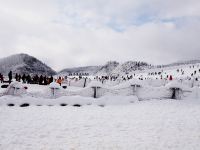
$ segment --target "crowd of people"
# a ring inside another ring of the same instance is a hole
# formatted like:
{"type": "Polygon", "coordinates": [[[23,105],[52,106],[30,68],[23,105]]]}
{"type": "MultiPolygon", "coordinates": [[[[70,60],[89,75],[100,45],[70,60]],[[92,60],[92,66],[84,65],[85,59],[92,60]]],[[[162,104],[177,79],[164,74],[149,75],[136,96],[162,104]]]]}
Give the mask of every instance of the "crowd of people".
{"type": "MultiPolygon", "coordinates": [[[[72,78],[71,76],[68,81],[67,77],[65,77],[65,79],[61,77],[59,77],[56,79],[55,80],[53,76],[40,75],[36,74],[34,75],[24,74],[22,75],[17,73],[15,74],[14,75],[14,79],[19,82],[30,84],[48,85],[49,84],[53,82],[56,82],[61,85],[64,83],[66,83],[74,80],[75,81],[82,80],[80,79],[85,79],[85,81],[84,86],[88,77],[84,78],[81,76],[77,77],[75,76],[72,78]]],[[[140,80],[145,80],[153,78],[160,79],[170,80],[170,81],[174,79],[175,78],[171,75],[167,75],[167,73],[162,70],[163,71],[157,72],[149,72],[146,77],[143,77],[143,75],[136,75],[135,73],[131,75],[127,75],[129,74],[122,76],[118,75],[102,76],[98,76],[94,77],[94,79],[103,83],[109,80],[110,81],[114,81],[118,80],[119,82],[124,81],[130,80],[134,78],[138,78],[140,80]]],[[[10,84],[13,80],[13,73],[11,70],[8,74],[8,78],[3,76],[4,75],[0,73],[0,81],[1,83],[5,83],[5,82],[10,84]]],[[[198,81],[198,77],[195,76],[200,73],[200,69],[198,67],[198,70],[193,70],[195,71],[191,73],[191,76],[188,76],[188,80],[189,80],[195,77],[195,80],[198,81]]],[[[178,69],[176,70],[179,75],[184,75],[185,73],[186,72],[182,69],[178,69]]],[[[190,68],[192,68],[191,66],[190,68]]],[[[194,66],[193,67],[194,69],[194,66]]]]}
{"type": "MultiPolygon", "coordinates": [[[[138,78],[140,80],[145,80],[155,78],[157,80],[159,79],[164,80],[162,79],[171,81],[173,80],[177,77],[170,74],[168,74],[162,70],[163,71],[157,72],[149,72],[145,77],[142,75],[139,76],[134,73],[135,74],[130,75],[118,76],[120,75],[112,76],[97,76],[93,79],[95,79],[103,83],[106,81],[110,80],[111,81],[119,80],[122,81],[126,81],[130,80],[134,78],[138,78]]],[[[200,69],[197,70],[193,70],[195,71],[191,73],[191,74],[187,76],[187,80],[190,80],[195,79],[197,81],[199,80],[200,70],[200,69]],[[198,78],[197,76],[198,73],[198,78]]],[[[180,77],[184,75],[185,73],[184,69],[177,69],[177,72],[180,77]]],[[[190,68],[192,68],[191,66],[190,68]]],[[[194,69],[194,66],[193,67],[194,69]]]]}
{"type": "Polygon", "coordinates": [[[21,82],[22,80],[23,83],[32,84],[47,85],[54,81],[53,76],[49,77],[41,75],[40,76],[36,74],[37,75],[32,76],[23,74],[22,77],[20,74],[16,74],[15,76],[15,80],[19,82],[21,82]]]}
{"type": "MultiPolygon", "coordinates": [[[[32,76],[28,74],[23,74],[23,75],[16,73],[14,77],[15,81],[21,82],[23,83],[32,84],[47,85],[55,81],[56,82],[60,84],[60,86],[62,82],[62,78],[60,77],[56,80],[54,80],[53,76],[47,77],[49,76],[43,75],[32,75],[32,76]]],[[[13,73],[11,70],[8,74],[8,79],[7,79],[3,76],[4,75],[0,73],[0,82],[3,83],[8,83],[10,84],[13,80],[13,73]]]]}

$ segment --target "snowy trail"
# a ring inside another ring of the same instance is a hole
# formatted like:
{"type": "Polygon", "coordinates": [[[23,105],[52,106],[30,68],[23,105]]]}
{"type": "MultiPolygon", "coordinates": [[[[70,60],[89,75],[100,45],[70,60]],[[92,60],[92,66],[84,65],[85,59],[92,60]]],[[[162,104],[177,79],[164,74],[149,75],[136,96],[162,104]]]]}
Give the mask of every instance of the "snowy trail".
{"type": "Polygon", "coordinates": [[[33,150],[37,149],[46,150],[65,149],[78,150],[111,149],[128,150],[132,149],[139,150],[169,150],[200,150],[200,102],[196,101],[183,100],[181,101],[166,100],[160,101],[156,100],[139,102],[129,105],[122,105],[101,107],[95,106],[84,106],[80,108],[69,106],[64,107],[56,106],[49,107],[47,106],[36,107],[38,106],[32,106],[24,108],[16,107],[12,107],[12,108],[4,106],[0,107],[0,149],[5,150],[23,150],[28,149],[33,150]]]}

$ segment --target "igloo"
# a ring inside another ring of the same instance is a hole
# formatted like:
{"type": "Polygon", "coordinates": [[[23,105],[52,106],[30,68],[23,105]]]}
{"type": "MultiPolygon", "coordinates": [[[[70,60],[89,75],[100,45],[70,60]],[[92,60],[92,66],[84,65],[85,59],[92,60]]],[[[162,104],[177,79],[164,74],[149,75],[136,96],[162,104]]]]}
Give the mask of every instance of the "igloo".
{"type": "Polygon", "coordinates": [[[103,87],[101,86],[103,86],[101,82],[93,80],[93,81],[90,82],[88,86],[88,87],[93,89],[94,93],[94,98],[97,98],[97,90],[101,88],[103,87]]]}
{"type": "Polygon", "coordinates": [[[8,87],[5,93],[5,95],[17,95],[18,96],[26,93],[26,88],[22,83],[18,82],[12,82],[8,87]]]}
{"type": "Polygon", "coordinates": [[[166,86],[170,91],[171,89],[172,94],[171,98],[174,99],[181,99],[183,95],[184,90],[185,91],[189,91],[189,88],[175,80],[176,81],[173,81],[169,82],[166,86]]]}
{"type": "Polygon", "coordinates": [[[131,79],[129,82],[130,85],[133,89],[133,94],[136,95],[137,89],[141,88],[144,84],[145,83],[141,83],[143,82],[137,79],[131,79]]]}
{"type": "Polygon", "coordinates": [[[61,95],[61,87],[58,83],[54,82],[52,82],[49,86],[50,92],[50,96],[54,98],[60,97],[61,95]]]}

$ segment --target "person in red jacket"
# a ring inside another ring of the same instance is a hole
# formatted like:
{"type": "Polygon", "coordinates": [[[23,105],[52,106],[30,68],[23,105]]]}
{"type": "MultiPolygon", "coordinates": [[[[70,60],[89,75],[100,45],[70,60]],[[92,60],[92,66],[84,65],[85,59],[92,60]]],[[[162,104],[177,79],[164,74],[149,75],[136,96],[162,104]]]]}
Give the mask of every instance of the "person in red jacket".
{"type": "Polygon", "coordinates": [[[170,75],[169,80],[172,81],[173,80],[172,75],[170,75]]]}
{"type": "Polygon", "coordinates": [[[57,83],[60,84],[61,87],[62,81],[61,77],[60,76],[57,80],[57,83]]]}

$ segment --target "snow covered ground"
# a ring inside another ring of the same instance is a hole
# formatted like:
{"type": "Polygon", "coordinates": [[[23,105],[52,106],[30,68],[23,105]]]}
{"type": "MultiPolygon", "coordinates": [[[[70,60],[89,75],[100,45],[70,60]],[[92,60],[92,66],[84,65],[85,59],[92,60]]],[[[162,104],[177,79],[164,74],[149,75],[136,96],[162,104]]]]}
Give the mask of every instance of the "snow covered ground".
{"type": "Polygon", "coordinates": [[[0,149],[3,150],[59,150],[109,150],[189,150],[200,150],[200,100],[196,99],[196,100],[189,99],[187,100],[160,100],[140,101],[129,104],[117,105],[107,105],[104,107],[100,107],[96,105],[85,105],[81,107],[65,106],[66,107],[56,106],[38,106],[32,105],[28,107],[17,107],[19,106],[9,107],[4,105],[0,106],[0,149]]]}

